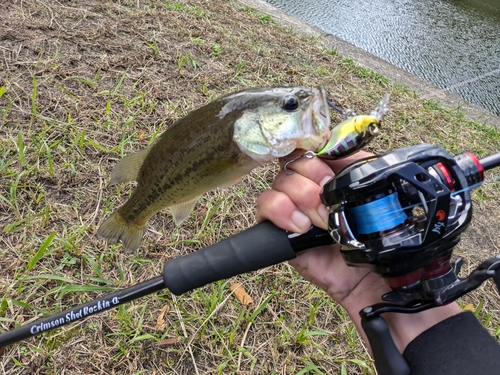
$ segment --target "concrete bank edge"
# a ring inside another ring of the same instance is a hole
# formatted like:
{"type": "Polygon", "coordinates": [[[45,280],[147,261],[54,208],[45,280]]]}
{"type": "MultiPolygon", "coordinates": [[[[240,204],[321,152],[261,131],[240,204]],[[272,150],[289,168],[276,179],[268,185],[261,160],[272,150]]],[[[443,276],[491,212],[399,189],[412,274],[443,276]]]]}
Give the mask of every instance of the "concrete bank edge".
{"type": "Polygon", "coordinates": [[[270,15],[274,20],[280,24],[291,28],[298,33],[319,37],[319,42],[326,48],[335,48],[343,58],[349,58],[355,61],[359,65],[378,73],[396,83],[404,85],[418,93],[422,99],[434,100],[443,104],[446,108],[453,109],[459,108],[465,113],[467,118],[476,122],[500,127],[500,117],[478,106],[468,102],[420,78],[413,74],[407,72],[357,47],[299,19],[271,5],[263,0],[237,0],[238,3],[252,8],[260,12],[270,15]]]}

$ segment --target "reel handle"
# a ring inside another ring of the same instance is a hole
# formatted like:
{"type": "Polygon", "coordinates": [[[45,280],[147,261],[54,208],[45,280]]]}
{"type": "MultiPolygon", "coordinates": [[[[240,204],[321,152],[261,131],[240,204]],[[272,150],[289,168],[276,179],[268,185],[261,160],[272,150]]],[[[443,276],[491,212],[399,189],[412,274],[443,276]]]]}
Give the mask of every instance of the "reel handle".
{"type": "Polygon", "coordinates": [[[370,343],[377,371],[382,375],[410,375],[410,370],[409,365],[400,353],[395,344],[391,336],[387,322],[380,316],[376,316],[376,317],[369,319],[362,317],[361,323],[362,327],[365,332],[370,343]]]}

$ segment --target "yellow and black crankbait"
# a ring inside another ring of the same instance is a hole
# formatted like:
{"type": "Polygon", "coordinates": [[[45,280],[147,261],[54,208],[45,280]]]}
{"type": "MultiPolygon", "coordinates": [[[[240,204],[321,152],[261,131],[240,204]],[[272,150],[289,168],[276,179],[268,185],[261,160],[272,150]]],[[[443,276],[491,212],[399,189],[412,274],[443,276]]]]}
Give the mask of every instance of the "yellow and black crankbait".
{"type": "Polygon", "coordinates": [[[377,107],[368,115],[359,115],[350,117],[345,120],[333,128],[331,134],[330,138],[327,144],[323,149],[316,153],[316,156],[326,159],[336,159],[345,157],[361,149],[376,136],[380,134],[381,118],[390,110],[387,106],[389,97],[386,93],[377,107]]]}
{"type": "MultiPolygon", "coordinates": [[[[287,162],[284,167],[286,173],[291,174],[295,173],[293,170],[287,169],[288,165],[301,157],[312,158],[316,156],[320,158],[329,160],[342,158],[348,156],[361,149],[375,137],[380,134],[381,120],[383,116],[389,112],[387,105],[390,96],[386,94],[379,103],[377,107],[368,115],[355,115],[348,118],[333,128],[328,142],[325,147],[316,153],[309,151],[287,162]]],[[[338,107],[331,105],[334,110],[341,111],[338,107]]]]}

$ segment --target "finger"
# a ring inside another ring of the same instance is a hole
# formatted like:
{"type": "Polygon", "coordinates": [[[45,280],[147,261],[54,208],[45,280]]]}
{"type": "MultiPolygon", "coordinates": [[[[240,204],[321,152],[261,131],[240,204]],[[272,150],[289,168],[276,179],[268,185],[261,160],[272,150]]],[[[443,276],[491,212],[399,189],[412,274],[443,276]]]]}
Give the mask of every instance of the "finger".
{"type": "Polygon", "coordinates": [[[297,233],[304,233],[311,227],[311,220],[303,213],[299,209],[285,193],[274,190],[267,190],[262,193],[257,200],[257,222],[268,220],[272,222],[277,226],[285,230],[297,233]]]}
{"type": "Polygon", "coordinates": [[[325,206],[321,202],[320,198],[321,186],[314,181],[300,174],[287,175],[286,173],[279,173],[274,182],[273,183],[273,189],[286,194],[298,209],[301,212],[308,216],[314,225],[325,229],[327,228],[328,212],[325,206]]]}
{"type": "Polygon", "coordinates": [[[361,159],[372,157],[374,156],[374,154],[361,150],[355,153],[344,158],[332,160],[325,160],[326,163],[333,171],[336,174],[341,170],[347,166],[361,159]]]}

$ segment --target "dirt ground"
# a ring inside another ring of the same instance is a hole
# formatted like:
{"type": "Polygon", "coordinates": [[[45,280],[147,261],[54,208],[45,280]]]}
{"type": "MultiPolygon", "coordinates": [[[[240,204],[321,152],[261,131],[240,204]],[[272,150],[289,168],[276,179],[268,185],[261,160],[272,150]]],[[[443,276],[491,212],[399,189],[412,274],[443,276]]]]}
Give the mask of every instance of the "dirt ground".
{"type": "MultiPolygon", "coordinates": [[[[386,92],[391,94],[390,108],[381,136],[368,149],[379,152],[424,142],[440,145],[452,153],[471,151],[483,156],[500,150],[499,130],[466,120],[460,110],[443,108],[439,103],[419,99],[417,94],[338,55],[334,46],[324,46],[318,38],[301,36],[274,23],[272,18],[231,1],[81,0],[66,1],[12,0],[1,4],[0,27],[0,330],[8,330],[92,299],[115,288],[123,288],[159,275],[163,261],[200,249],[255,224],[255,200],[264,189],[269,188],[278,170],[276,162],[256,170],[234,187],[205,194],[188,220],[177,229],[169,213],[157,214],[151,222],[143,244],[136,254],[125,254],[119,245],[108,245],[94,235],[105,217],[128,198],[132,185],[108,187],[110,172],[120,158],[145,146],[183,115],[219,96],[248,87],[294,85],[325,86],[335,104],[367,114],[386,92]]],[[[179,297],[165,291],[11,346],[0,359],[1,374],[358,374],[375,373],[372,361],[344,310],[299,276],[286,263],[216,283],[179,297]],[[230,294],[229,283],[240,282],[256,302],[251,306],[243,306],[230,294]]],[[[474,191],[474,218],[455,253],[465,259],[463,274],[469,273],[482,261],[499,252],[499,184],[494,182],[474,191]]],[[[464,305],[471,304],[488,331],[500,337],[499,295],[489,282],[460,301],[464,305]]],[[[334,123],[343,118],[336,114],[334,123]]]]}

